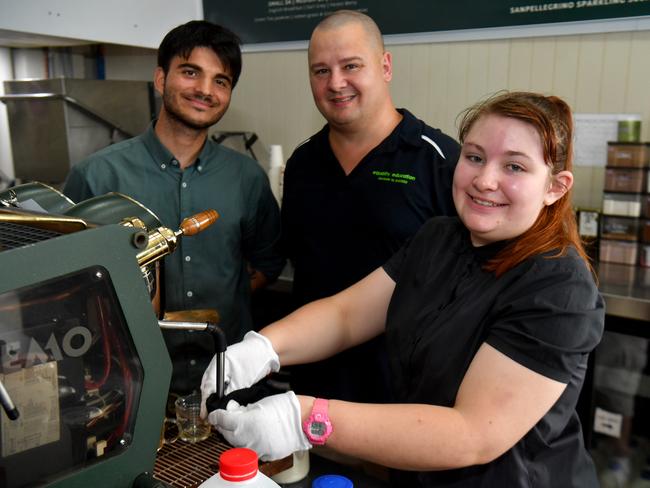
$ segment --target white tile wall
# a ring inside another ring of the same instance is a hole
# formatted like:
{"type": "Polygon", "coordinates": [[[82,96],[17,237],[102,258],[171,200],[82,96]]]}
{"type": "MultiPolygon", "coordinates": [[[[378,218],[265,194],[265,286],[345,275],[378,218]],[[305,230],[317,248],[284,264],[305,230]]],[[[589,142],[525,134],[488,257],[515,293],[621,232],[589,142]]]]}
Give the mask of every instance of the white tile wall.
{"type": "MultiPolygon", "coordinates": [[[[642,140],[650,140],[650,47],[650,31],[625,32],[498,40],[454,42],[387,46],[394,59],[392,91],[396,105],[407,108],[431,125],[455,136],[457,115],[465,108],[486,95],[502,89],[539,91],[563,97],[578,113],[640,113],[642,117],[642,140]]],[[[308,84],[306,51],[245,53],[242,78],[235,91],[230,110],[219,125],[220,130],[243,130],[256,132],[265,145],[282,144],[287,157],[296,145],[321,127],[324,121],[314,106],[308,84]]],[[[574,202],[577,206],[599,208],[602,200],[603,169],[583,167],[577,169],[574,202]]]]}

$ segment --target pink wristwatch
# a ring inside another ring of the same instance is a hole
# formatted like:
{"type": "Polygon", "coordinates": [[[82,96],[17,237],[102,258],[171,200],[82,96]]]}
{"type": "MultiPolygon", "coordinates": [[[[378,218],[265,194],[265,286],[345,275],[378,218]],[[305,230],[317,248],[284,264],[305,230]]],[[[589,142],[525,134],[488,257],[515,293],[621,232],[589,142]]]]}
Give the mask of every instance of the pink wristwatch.
{"type": "Polygon", "coordinates": [[[324,445],[331,434],[333,430],[332,425],[328,416],[328,400],[317,398],[314,402],[311,413],[308,419],[303,422],[303,431],[312,445],[324,445]]]}

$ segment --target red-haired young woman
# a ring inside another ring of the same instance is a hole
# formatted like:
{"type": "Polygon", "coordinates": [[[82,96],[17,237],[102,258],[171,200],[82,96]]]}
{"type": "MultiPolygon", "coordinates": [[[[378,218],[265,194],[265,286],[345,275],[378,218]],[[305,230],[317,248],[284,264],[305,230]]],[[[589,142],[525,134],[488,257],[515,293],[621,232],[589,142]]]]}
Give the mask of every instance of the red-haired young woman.
{"type": "MultiPolygon", "coordinates": [[[[466,110],[460,125],[461,155],[454,174],[453,195],[458,217],[432,218],[410,242],[383,266],[343,292],[308,305],[228,349],[226,363],[227,391],[248,387],[278,367],[321,359],[386,332],[395,404],[363,404],[335,401],[323,402],[289,392],[243,406],[234,402],[210,414],[210,419],[231,443],[251,447],[268,460],[323,442],[333,450],[394,468],[392,482],[398,487],[598,487],[594,466],[585,448],[575,407],[587,368],[587,358],[602,336],[605,309],[578,236],[570,203],[572,119],[570,108],[560,98],[531,93],[504,93],[466,110]]],[[[213,391],[211,367],[204,376],[203,393],[205,397],[213,391]]]]}

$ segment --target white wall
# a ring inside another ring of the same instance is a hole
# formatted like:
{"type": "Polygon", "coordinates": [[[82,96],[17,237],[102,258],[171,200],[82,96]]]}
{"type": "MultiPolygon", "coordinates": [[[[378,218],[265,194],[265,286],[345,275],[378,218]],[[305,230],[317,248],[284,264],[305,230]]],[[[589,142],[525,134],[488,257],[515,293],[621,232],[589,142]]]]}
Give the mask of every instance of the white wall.
{"type": "Polygon", "coordinates": [[[190,20],[203,18],[202,0],[114,0],[106,1],[72,0],[0,0],[0,28],[11,31],[105,43],[110,43],[153,48],[157,47],[165,33],[174,27],[190,20]]]}
{"type": "MultiPolygon", "coordinates": [[[[486,95],[501,90],[534,90],[563,97],[577,113],[639,113],[642,117],[642,140],[650,141],[650,30],[641,31],[474,41],[459,41],[386,46],[393,53],[394,73],[391,89],[396,105],[407,108],[430,125],[456,137],[456,116],[464,109],[486,95]]],[[[233,96],[231,107],[218,126],[221,130],[255,131],[264,144],[283,144],[285,156],[289,156],[297,144],[321,128],[325,122],[314,107],[307,78],[307,60],[305,50],[284,52],[245,53],[242,76],[233,96]]],[[[583,166],[575,168],[576,180],[573,203],[582,207],[601,208],[604,168],[583,166]]]]}

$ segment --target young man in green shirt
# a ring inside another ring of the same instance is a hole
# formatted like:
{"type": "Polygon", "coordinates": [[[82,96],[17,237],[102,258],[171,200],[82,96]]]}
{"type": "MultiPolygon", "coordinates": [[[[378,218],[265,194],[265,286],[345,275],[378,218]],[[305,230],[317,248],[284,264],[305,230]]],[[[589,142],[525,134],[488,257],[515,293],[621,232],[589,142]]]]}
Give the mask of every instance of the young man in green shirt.
{"type": "MultiPolygon", "coordinates": [[[[226,111],[241,70],[241,53],[237,36],[223,27],[204,21],[191,21],[170,31],[163,40],[158,50],[158,64],[154,76],[154,86],[161,95],[163,103],[158,117],[144,133],[132,139],[104,148],[73,167],[65,184],[64,193],[76,202],[98,195],[116,191],[134,198],[155,213],[164,226],[176,229],[184,218],[209,208],[217,210],[221,216],[214,225],[199,235],[183,240],[176,252],[164,260],[164,295],[165,311],[213,308],[217,310],[229,343],[238,341],[252,326],[250,307],[250,292],[276,278],[285,263],[277,249],[280,232],[279,209],[270,189],[266,174],[254,160],[220,145],[208,138],[208,129],[219,121],[226,111]]],[[[210,338],[199,332],[165,331],[165,338],[174,364],[171,391],[182,394],[198,388],[203,372],[214,353],[210,338]]]]}

